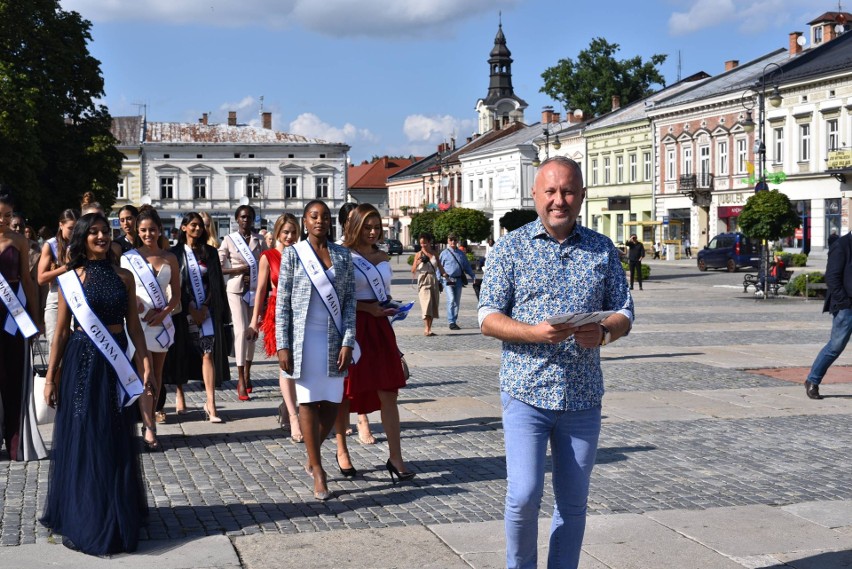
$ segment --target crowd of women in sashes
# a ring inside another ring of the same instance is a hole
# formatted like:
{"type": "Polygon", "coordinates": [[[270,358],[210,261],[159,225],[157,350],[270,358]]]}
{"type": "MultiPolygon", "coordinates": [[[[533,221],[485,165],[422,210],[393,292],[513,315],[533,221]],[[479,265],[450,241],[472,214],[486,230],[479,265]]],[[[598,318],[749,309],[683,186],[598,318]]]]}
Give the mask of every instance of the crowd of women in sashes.
{"type": "Polygon", "coordinates": [[[388,445],[388,460],[382,467],[394,483],[415,477],[403,461],[397,393],[407,383],[390,320],[399,310],[390,297],[391,269],[387,255],[376,247],[383,233],[381,215],[369,204],[348,208],[342,244],[331,242],[332,212],[320,199],[306,204],[301,220],[286,213],[273,226],[271,248],[254,229],[255,211],[244,204],[234,214],[237,230],[219,241],[209,215],[192,212],[182,218],[176,243],[168,241],[155,208],[126,206],[118,212],[122,236],[114,240],[102,208],[88,196],[78,209],[64,210],[57,221],[56,234],[40,246],[13,230],[14,203],[8,195],[0,195],[0,321],[5,339],[0,344],[0,430],[10,460],[42,459],[48,454],[37,427],[34,405],[42,399],[56,409],[48,494],[42,522],[64,538],[67,546],[98,555],[134,550],[148,506],[136,450],[163,451],[156,424],[167,421],[167,411],[181,416],[189,412],[183,388],[187,381],[203,381],[205,396],[201,411],[208,422],[221,424],[225,420],[217,405],[215,389],[231,379],[228,356],[236,358],[238,401],[249,401],[253,390],[251,371],[256,342],[262,334],[265,353],[279,358],[281,401],[277,418],[293,442],[306,444],[304,469],[317,501],[333,498],[321,456],[321,444],[335,430],[335,466],[343,479],[356,477],[363,465],[354,465],[347,446],[349,413],[359,413],[359,427],[366,422],[366,414],[379,410],[388,445]],[[49,346],[42,394],[33,392],[33,346],[41,333],[49,346]],[[166,409],[166,391],[174,388],[174,409],[166,409]],[[133,444],[138,422],[142,422],[141,445],[133,444]]]}

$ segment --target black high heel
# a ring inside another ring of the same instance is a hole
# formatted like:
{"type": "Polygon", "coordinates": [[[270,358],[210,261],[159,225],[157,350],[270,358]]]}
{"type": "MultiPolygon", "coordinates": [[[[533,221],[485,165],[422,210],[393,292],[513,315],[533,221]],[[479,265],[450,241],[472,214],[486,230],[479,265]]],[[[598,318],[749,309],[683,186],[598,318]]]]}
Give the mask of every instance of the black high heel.
{"type": "Polygon", "coordinates": [[[143,443],[145,447],[147,452],[158,452],[162,451],[162,447],[157,438],[156,437],[157,433],[155,428],[149,428],[143,425],[142,428],[143,443]],[[153,441],[149,441],[144,438],[146,430],[151,432],[155,438],[153,441]]]}
{"type": "Polygon", "coordinates": [[[337,465],[340,471],[341,475],[348,478],[352,478],[356,476],[357,472],[356,468],[352,467],[345,469],[340,466],[339,457],[336,456],[337,465]]]}
{"type": "Polygon", "coordinates": [[[398,482],[402,482],[407,481],[413,479],[416,475],[416,473],[411,471],[405,472],[400,472],[391,462],[389,458],[386,464],[386,468],[388,471],[394,485],[398,482]],[[393,479],[395,475],[399,479],[397,480],[393,479]]]}

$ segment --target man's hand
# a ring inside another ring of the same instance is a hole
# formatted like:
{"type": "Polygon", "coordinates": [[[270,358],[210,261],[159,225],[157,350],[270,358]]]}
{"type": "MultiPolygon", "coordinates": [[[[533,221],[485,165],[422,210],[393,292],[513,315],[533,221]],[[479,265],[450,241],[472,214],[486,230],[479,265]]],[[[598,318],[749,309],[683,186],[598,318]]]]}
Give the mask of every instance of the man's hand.
{"type": "Polygon", "coordinates": [[[575,329],[574,336],[575,340],[580,347],[588,349],[597,347],[600,345],[603,334],[603,329],[599,323],[587,323],[575,329]]]}
{"type": "Polygon", "coordinates": [[[533,343],[557,344],[565,340],[575,333],[576,328],[568,324],[564,323],[552,325],[545,320],[532,327],[533,343]]]}

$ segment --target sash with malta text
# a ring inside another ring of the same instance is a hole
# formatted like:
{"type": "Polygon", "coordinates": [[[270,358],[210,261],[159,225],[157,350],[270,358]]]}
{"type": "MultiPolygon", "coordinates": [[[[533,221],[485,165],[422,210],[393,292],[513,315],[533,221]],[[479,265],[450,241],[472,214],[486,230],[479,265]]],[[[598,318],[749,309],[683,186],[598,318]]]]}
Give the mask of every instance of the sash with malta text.
{"type": "Polygon", "coordinates": [[[250,269],[250,278],[249,291],[244,294],[243,298],[250,306],[254,305],[257,286],[258,274],[258,263],[245,240],[238,232],[227,235],[234,244],[250,269]]]}
{"type": "Polygon", "coordinates": [[[385,289],[381,275],[376,267],[370,262],[356,252],[351,253],[353,264],[367,279],[373,292],[380,304],[385,304],[388,299],[388,295],[385,289]]]}
{"type": "Polygon", "coordinates": [[[0,299],[6,307],[8,314],[3,328],[6,333],[14,335],[19,329],[24,338],[29,338],[38,333],[38,329],[25,308],[26,298],[22,287],[19,283],[17,293],[0,272],[0,299]]]}
{"type": "Polygon", "coordinates": [[[127,356],[112,336],[108,329],[100,320],[88,304],[80,281],[76,271],[72,270],[58,277],[58,281],[64,297],[69,307],[83,330],[116,372],[119,390],[119,404],[125,407],[131,406],[143,392],[143,384],[130,362],[127,356]]]}
{"type": "MultiPolygon", "coordinates": [[[[127,259],[150,299],[152,304],[156,309],[161,311],[165,309],[168,303],[164,292],[150,266],[145,259],[135,248],[122,255],[127,259]]],[[[174,343],[175,333],[174,324],[171,315],[167,315],[162,321],[163,331],[155,338],[163,350],[169,347],[174,343]]]]}
{"type": "MultiPolygon", "coordinates": [[[[318,259],[313,249],[306,239],[292,246],[312,284],[321,298],[341,337],[344,338],[344,329],[340,301],[332,283],[329,279],[323,266],[318,259]]],[[[361,352],[360,347],[356,341],[353,347],[353,362],[357,363],[360,358],[361,352]]]]}
{"type": "MultiPolygon", "coordinates": [[[[206,299],[206,295],[204,290],[202,276],[201,268],[190,246],[185,244],[185,250],[188,274],[193,293],[196,308],[200,309],[206,299]]],[[[202,337],[214,336],[214,331],[212,317],[208,309],[208,318],[201,324],[202,337]]]]}

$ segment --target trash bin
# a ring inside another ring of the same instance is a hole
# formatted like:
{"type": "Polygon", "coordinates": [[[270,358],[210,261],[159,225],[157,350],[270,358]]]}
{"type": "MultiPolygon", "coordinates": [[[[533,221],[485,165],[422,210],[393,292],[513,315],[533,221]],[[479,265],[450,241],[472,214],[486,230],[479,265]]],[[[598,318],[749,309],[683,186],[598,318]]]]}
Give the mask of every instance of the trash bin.
{"type": "Polygon", "coordinates": [[[677,245],[673,244],[666,244],[666,260],[672,261],[676,259],[676,251],[677,245]]]}

